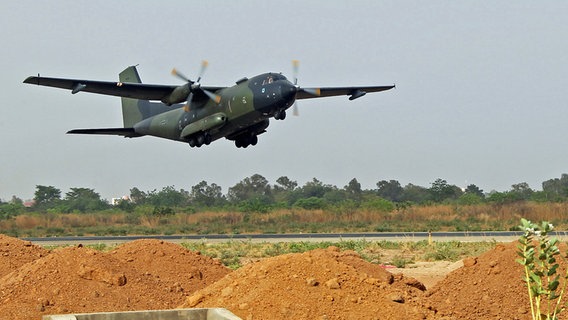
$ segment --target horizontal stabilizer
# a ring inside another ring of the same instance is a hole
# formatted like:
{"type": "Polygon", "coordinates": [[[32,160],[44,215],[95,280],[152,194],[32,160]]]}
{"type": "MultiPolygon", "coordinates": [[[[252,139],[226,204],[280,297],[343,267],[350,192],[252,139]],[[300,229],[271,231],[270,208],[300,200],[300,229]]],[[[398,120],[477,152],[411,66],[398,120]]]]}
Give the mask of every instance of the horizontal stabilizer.
{"type": "Polygon", "coordinates": [[[102,128],[100,129],[74,129],[67,132],[67,134],[86,134],[109,135],[117,135],[126,137],[130,138],[144,136],[135,132],[134,128],[102,128]]]}

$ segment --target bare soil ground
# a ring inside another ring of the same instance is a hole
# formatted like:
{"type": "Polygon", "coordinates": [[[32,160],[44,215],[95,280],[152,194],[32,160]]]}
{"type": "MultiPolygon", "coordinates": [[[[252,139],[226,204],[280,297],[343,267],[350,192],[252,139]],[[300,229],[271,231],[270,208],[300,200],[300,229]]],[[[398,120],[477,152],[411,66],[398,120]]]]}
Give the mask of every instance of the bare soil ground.
{"type": "Polygon", "coordinates": [[[461,262],[416,263],[403,269],[389,268],[364,261],[354,251],[341,251],[337,248],[319,249],[299,254],[287,254],[250,263],[233,272],[215,260],[185,249],[179,245],[157,240],[139,240],[124,244],[109,252],[101,252],[80,246],[63,248],[49,251],[25,241],[0,235],[0,319],[41,319],[41,315],[47,314],[175,308],[180,307],[225,307],[243,319],[485,319],[529,319],[528,302],[522,280],[522,270],[516,259],[516,243],[500,244],[494,249],[475,258],[468,258],[461,262]]]}

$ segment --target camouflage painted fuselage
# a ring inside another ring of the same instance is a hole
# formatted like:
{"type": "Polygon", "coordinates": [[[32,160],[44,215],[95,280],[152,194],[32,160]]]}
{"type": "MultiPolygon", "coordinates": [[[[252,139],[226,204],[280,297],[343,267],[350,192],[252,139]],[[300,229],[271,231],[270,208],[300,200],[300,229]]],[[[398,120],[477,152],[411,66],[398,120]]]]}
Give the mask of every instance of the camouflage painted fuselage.
{"type": "MultiPolygon", "coordinates": [[[[219,90],[215,92],[221,98],[219,103],[210,99],[202,98],[192,103],[191,108],[188,112],[180,105],[174,106],[173,110],[161,103],[150,103],[150,107],[157,111],[162,108],[163,112],[142,120],[133,126],[136,133],[140,135],[148,135],[180,141],[189,142],[193,137],[204,134],[208,134],[212,141],[225,137],[230,140],[235,140],[260,134],[264,132],[269,123],[268,119],[285,110],[294,103],[296,91],[294,85],[281,74],[267,73],[238,81],[236,85],[219,90]]],[[[147,101],[139,101],[139,108],[146,106],[147,101]]]]}

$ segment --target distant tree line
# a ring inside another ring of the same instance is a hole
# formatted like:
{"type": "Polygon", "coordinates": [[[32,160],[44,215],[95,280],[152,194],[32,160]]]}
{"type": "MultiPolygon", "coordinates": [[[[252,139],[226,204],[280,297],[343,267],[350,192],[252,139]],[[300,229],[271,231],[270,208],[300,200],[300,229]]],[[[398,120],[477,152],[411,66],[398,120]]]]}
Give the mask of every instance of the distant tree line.
{"type": "Polygon", "coordinates": [[[86,188],[72,188],[64,196],[59,188],[52,186],[36,185],[32,207],[26,207],[21,199],[14,196],[11,200],[6,202],[0,201],[0,218],[7,218],[27,212],[50,213],[77,213],[98,212],[106,210],[122,210],[128,212],[138,211],[153,215],[167,215],[179,212],[194,212],[208,210],[234,210],[246,212],[266,212],[276,209],[300,208],[310,210],[322,209],[343,210],[365,209],[385,211],[391,211],[397,208],[414,205],[452,204],[461,205],[473,205],[485,203],[496,204],[506,204],[520,201],[559,202],[568,201],[568,174],[562,174],[560,178],[550,179],[542,183],[542,191],[535,191],[525,182],[512,185],[510,190],[502,192],[493,191],[486,193],[474,184],[470,184],[465,189],[449,184],[445,179],[436,179],[428,188],[409,183],[403,187],[397,180],[379,180],[375,189],[362,189],[361,184],[354,178],[342,187],[326,184],[315,178],[301,186],[296,182],[285,176],[278,178],[273,186],[262,175],[256,174],[244,179],[228,189],[225,195],[219,185],[202,181],[187,190],[166,186],[160,190],[142,191],[134,186],[131,190],[129,198],[121,200],[113,206],[92,189],[86,188]]]}

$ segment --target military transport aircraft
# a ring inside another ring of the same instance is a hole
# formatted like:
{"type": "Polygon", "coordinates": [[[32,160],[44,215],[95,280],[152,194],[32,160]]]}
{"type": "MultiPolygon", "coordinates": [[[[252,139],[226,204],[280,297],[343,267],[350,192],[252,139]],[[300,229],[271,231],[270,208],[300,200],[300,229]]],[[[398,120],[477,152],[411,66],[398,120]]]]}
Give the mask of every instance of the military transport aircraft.
{"type": "Polygon", "coordinates": [[[395,86],[386,86],[301,88],[297,83],[298,62],[294,60],[294,83],[279,73],[267,73],[239,80],[231,87],[202,86],[200,82],[208,63],[204,60],[197,78],[194,82],[174,69],[172,74],[185,81],[184,85],[166,85],[142,84],[136,66],[130,66],[119,74],[119,82],[111,82],[71,79],[30,76],[23,83],[67,89],[73,94],[81,92],[88,92],[122,97],[123,128],[76,129],[66,132],[72,134],[92,134],[117,135],[130,138],[148,135],[187,143],[192,147],[201,147],[223,137],[234,142],[238,148],[245,148],[258,142],[257,136],[265,132],[269,124],[269,119],[283,120],[286,116],[286,110],[293,106],[294,114],[298,113],[295,100],[300,99],[345,95],[349,96],[349,100],[354,100],[370,92],[378,92],[391,89],[395,86]]]}

